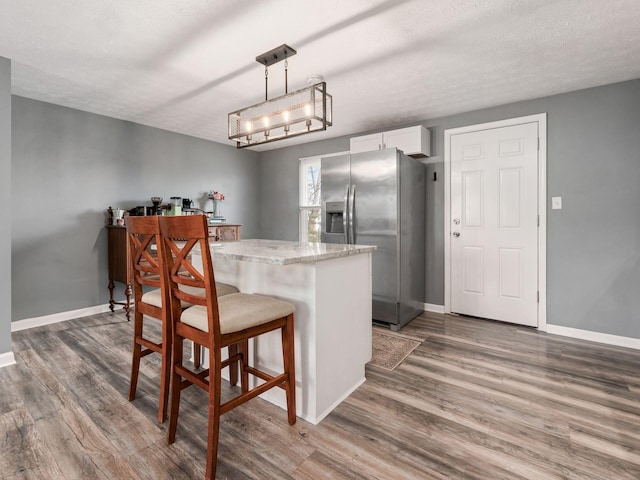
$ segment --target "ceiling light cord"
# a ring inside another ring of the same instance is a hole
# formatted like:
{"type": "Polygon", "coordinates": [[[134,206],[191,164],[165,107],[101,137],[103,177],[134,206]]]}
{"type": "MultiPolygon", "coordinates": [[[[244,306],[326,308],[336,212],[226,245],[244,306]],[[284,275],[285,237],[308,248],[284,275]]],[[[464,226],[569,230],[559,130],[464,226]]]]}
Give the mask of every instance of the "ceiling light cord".
{"type": "MultiPolygon", "coordinates": [[[[288,60],[286,56],[285,57],[285,61],[284,65],[285,71],[285,94],[288,94],[288,60]]],[[[268,67],[269,66],[265,65],[265,101],[268,101],[268,67]]]]}
{"type": "Polygon", "coordinates": [[[288,60],[285,55],[285,61],[284,65],[285,69],[285,94],[288,94],[288,60]]]}

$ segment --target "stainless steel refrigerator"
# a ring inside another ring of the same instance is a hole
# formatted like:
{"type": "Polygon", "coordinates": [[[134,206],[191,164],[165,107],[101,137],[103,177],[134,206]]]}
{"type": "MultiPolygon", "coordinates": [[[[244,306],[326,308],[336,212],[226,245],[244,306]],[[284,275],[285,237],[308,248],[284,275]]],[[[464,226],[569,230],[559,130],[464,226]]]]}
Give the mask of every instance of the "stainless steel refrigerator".
{"type": "Polygon", "coordinates": [[[423,312],[425,287],[425,165],[420,161],[406,156],[396,148],[370,152],[321,158],[321,177],[322,241],[326,243],[346,243],[378,246],[372,257],[373,277],[373,320],[389,325],[395,331],[423,312]]]}

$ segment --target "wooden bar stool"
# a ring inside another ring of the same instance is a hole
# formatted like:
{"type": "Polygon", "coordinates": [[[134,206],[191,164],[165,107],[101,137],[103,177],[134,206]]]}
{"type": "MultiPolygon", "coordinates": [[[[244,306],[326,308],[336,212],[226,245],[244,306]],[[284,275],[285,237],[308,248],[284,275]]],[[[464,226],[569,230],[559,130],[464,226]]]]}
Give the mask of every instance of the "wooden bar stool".
{"type": "Polygon", "coordinates": [[[206,467],[206,479],[215,479],[219,431],[221,415],[274,387],[280,387],[286,391],[288,422],[292,425],[296,422],[294,344],[294,315],[295,307],[291,304],[271,297],[238,293],[217,297],[206,219],[202,216],[185,216],[181,217],[163,217],[159,218],[163,247],[165,276],[168,280],[172,307],[171,312],[172,333],[173,339],[171,405],[169,417],[168,444],[175,442],[181,391],[193,383],[208,392],[208,443],[206,467]],[[284,373],[274,376],[260,370],[248,364],[248,340],[268,332],[281,330],[284,373]],[[183,342],[186,338],[209,349],[210,368],[201,372],[192,371],[183,362],[183,342]],[[234,364],[240,366],[241,394],[221,404],[221,369],[234,364]],[[191,251],[199,247],[202,259],[201,270],[191,263],[191,251]],[[238,348],[227,360],[221,361],[221,348],[238,344],[238,348]],[[206,292],[205,298],[192,296],[183,287],[205,288],[206,292]],[[248,384],[249,373],[264,382],[250,390],[248,384]],[[181,310],[178,301],[193,303],[194,306],[181,310]],[[190,276],[180,275],[181,271],[189,272],[190,276]]]}
{"type": "Polygon", "coordinates": [[[158,422],[164,422],[167,412],[170,376],[170,368],[171,340],[169,316],[169,293],[162,275],[164,275],[161,265],[162,256],[159,226],[157,216],[139,217],[127,217],[126,225],[129,244],[133,275],[134,303],[134,332],[133,353],[129,394],[130,402],[135,398],[141,357],[148,355],[155,352],[160,354],[162,358],[161,364],[160,389],[158,412],[158,422]],[[144,336],[144,320],[145,315],[161,321],[161,342],[155,342],[144,336]],[[154,288],[153,292],[157,299],[152,304],[143,300],[143,286],[154,288]],[[151,249],[154,244],[157,248],[156,253],[151,249]],[[161,288],[164,281],[165,288],[161,288]]]}
{"type": "MultiPolygon", "coordinates": [[[[133,353],[130,382],[129,401],[135,400],[141,358],[152,353],[158,353],[162,356],[158,414],[158,422],[162,423],[166,419],[168,406],[170,375],[171,338],[169,317],[170,316],[168,282],[163,280],[162,257],[158,216],[131,216],[127,218],[126,224],[131,260],[134,295],[134,332],[133,353]],[[144,322],[145,316],[161,321],[161,342],[154,341],[144,336],[144,322]],[[143,287],[149,287],[154,289],[143,294],[143,287]]],[[[216,291],[221,295],[238,292],[238,288],[220,283],[216,291]]],[[[197,369],[200,365],[199,346],[194,345],[194,364],[197,369]]],[[[197,296],[205,296],[205,289],[191,289],[190,293],[197,296]]],[[[192,304],[184,304],[185,309],[192,304]]]]}

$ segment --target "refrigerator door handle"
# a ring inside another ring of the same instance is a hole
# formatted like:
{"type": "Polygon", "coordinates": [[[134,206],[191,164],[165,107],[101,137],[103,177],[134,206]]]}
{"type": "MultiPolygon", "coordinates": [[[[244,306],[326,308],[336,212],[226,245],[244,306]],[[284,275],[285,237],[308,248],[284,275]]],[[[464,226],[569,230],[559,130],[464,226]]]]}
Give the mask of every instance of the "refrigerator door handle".
{"type": "Polygon", "coordinates": [[[343,219],[344,243],[349,244],[348,230],[348,226],[349,204],[348,205],[349,197],[349,185],[347,184],[345,188],[344,202],[343,219]]]}
{"type": "Polygon", "coordinates": [[[351,194],[349,210],[349,225],[351,245],[356,243],[355,232],[354,222],[355,218],[355,201],[356,185],[354,184],[351,189],[351,194]]]}

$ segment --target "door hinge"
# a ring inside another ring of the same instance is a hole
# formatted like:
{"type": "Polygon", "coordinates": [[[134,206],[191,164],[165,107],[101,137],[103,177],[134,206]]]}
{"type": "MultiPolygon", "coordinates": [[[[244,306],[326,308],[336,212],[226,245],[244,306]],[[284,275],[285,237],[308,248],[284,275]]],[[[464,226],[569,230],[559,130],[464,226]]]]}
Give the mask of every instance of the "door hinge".
{"type": "Polygon", "coordinates": [[[541,292],[537,291],[537,303],[541,302],[540,301],[540,293],[541,292]]]}
{"type": "Polygon", "coordinates": [[[537,215],[537,225],[539,228],[540,224],[540,215],[537,215]]]}
{"type": "Polygon", "coordinates": [[[540,148],[540,139],[538,136],[537,141],[537,149],[539,152],[540,148]]]}

